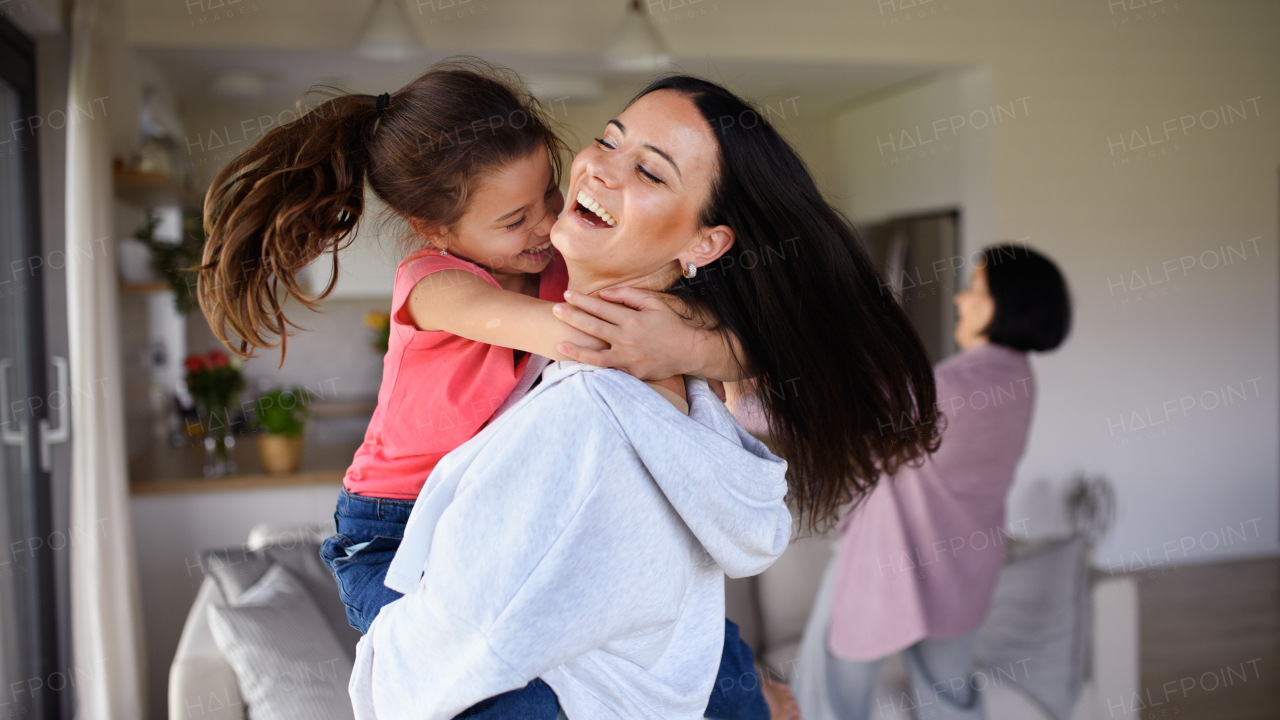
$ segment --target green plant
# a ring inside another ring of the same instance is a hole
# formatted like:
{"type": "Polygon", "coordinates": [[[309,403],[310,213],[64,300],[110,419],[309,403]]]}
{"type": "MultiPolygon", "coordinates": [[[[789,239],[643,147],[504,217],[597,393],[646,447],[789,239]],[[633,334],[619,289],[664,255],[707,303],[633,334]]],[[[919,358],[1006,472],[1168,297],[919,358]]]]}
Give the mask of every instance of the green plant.
{"type": "Polygon", "coordinates": [[[259,396],[253,407],[257,427],[268,433],[295,437],[301,435],[310,412],[306,406],[306,392],[300,388],[276,389],[259,396]]]}
{"type": "Polygon", "coordinates": [[[201,264],[206,237],[202,225],[197,218],[184,218],[183,240],[176,244],[155,239],[154,234],[160,220],[149,210],[144,225],[135,232],[134,237],[148,247],[151,253],[153,269],[166,279],[175,292],[175,304],[178,311],[185,315],[199,308],[196,292],[197,273],[195,269],[201,264]]]}

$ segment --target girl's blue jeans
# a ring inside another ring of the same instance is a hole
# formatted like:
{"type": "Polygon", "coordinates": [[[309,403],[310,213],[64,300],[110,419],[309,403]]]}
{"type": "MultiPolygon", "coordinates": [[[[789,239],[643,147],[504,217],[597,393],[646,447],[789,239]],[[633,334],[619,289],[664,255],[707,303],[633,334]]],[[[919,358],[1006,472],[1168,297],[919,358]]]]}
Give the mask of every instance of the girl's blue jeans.
{"type": "MultiPolygon", "coordinates": [[[[333,571],[351,626],[365,633],[381,608],[402,595],[383,584],[388,567],[403,536],[404,527],[414,506],[412,501],[365,497],[344,491],[339,496],[335,515],[336,535],[325,540],[321,548],[321,557],[333,571]]],[[[767,720],[770,716],[753,663],[753,652],[741,639],[736,624],[726,619],[724,648],[717,679],[704,716],[713,720],[767,720]]],[[[507,692],[476,704],[457,717],[480,720],[555,720],[559,709],[557,698],[551,688],[540,679],[535,679],[523,688],[507,692]]]]}

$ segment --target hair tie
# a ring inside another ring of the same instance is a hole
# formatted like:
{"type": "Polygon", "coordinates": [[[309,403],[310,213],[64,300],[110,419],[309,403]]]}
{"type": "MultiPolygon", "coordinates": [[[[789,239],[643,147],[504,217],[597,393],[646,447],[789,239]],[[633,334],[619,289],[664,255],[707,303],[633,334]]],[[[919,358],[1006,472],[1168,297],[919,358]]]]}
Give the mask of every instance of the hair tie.
{"type": "Polygon", "coordinates": [[[388,107],[390,99],[390,93],[384,93],[377,96],[376,103],[376,110],[379,115],[382,115],[383,111],[388,107]]]}

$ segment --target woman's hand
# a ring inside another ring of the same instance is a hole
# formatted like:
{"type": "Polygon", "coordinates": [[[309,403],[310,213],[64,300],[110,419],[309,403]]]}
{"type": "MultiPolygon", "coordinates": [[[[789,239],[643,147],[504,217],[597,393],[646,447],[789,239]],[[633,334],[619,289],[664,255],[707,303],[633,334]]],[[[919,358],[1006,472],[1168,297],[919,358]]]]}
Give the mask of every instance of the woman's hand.
{"type": "Polygon", "coordinates": [[[688,374],[723,380],[736,380],[742,375],[723,333],[698,327],[682,317],[657,295],[633,288],[614,288],[600,291],[601,299],[571,291],[565,293],[566,302],[553,307],[556,317],[577,330],[609,343],[609,349],[595,350],[568,343],[558,344],[557,351],[574,360],[598,366],[620,369],[642,380],[661,380],[675,375],[688,374]]]}

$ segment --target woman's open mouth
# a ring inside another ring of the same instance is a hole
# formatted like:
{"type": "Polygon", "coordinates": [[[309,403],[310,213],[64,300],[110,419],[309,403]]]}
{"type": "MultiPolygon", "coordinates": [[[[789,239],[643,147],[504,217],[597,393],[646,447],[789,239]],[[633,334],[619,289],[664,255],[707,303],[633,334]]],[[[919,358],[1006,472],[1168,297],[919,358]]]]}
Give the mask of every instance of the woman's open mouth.
{"type": "Polygon", "coordinates": [[[618,222],[605,208],[583,191],[579,191],[576,198],[574,212],[591,226],[598,229],[613,228],[617,226],[618,222]]]}
{"type": "Polygon", "coordinates": [[[533,248],[529,248],[521,252],[521,255],[531,258],[541,258],[551,253],[551,241],[547,240],[546,242],[533,248]]]}

